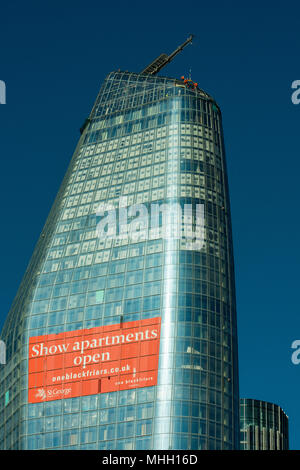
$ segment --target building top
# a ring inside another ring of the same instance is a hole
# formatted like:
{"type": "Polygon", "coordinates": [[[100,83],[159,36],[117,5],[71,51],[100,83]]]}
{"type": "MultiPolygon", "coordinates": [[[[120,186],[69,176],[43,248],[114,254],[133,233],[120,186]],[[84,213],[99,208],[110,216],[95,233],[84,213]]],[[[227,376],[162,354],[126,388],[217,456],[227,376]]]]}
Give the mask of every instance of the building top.
{"type": "Polygon", "coordinates": [[[282,408],[278,404],[271,402],[268,401],[251,398],[240,398],[240,405],[253,406],[257,405],[258,406],[263,404],[264,405],[268,408],[275,408],[279,409],[288,419],[288,416],[282,408]]]}
{"type": "Polygon", "coordinates": [[[135,82],[141,82],[149,84],[161,83],[162,84],[171,84],[179,87],[186,88],[197,93],[206,98],[215,102],[214,98],[203,90],[198,87],[198,83],[194,82],[190,79],[186,79],[185,77],[177,78],[165,76],[157,76],[150,75],[146,73],[139,73],[117,70],[119,71],[112,71],[107,75],[105,80],[128,80],[129,82],[132,80],[135,82]],[[194,86],[196,83],[196,87],[194,86]]]}
{"type": "Polygon", "coordinates": [[[98,118],[102,119],[112,115],[116,115],[136,109],[143,109],[145,105],[167,102],[171,98],[194,99],[198,102],[198,98],[211,104],[213,111],[221,116],[221,110],[213,98],[204,91],[199,88],[198,84],[182,77],[180,79],[176,78],[156,76],[119,70],[119,71],[110,72],[106,77],[97,98],[89,119],[93,119],[98,118]]]}

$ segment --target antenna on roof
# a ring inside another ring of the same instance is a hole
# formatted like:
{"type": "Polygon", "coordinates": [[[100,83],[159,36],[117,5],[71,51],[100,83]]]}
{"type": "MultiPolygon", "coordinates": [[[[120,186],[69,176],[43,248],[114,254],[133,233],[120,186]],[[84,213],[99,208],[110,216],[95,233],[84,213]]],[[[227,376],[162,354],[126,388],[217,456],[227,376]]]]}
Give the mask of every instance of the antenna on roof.
{"type": "Polygon", "coordinates": [[[159,56],[151,63],[140,73],[145,74],[155,75],[166,65],[180,52],[181,52],[186,45],[192,42],[194,35],[191,34],[184,43],[179,46],[174,52],[169,55],[168,55],[164,53],[159,56]]]}

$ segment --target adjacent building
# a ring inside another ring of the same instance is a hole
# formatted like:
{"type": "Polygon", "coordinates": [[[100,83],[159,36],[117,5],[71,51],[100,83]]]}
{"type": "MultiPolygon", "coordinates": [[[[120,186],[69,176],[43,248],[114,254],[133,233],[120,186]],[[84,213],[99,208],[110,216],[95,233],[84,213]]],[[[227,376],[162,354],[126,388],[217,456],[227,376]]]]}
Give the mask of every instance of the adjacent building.
{"type": "Polygon", "coordinates": [[[214,99],[189,80],[118,71],[107,74],[91,113],[81,130],[81,137],[4,326],[1,336],[6,345],[6,365],[2,367],[0,381],[0,449],[239,449],[239,410],[236,311],[231,222],[221,112],[214,99]]]}
{"type": "Polygon", "coordinates": [[[259,400],[244,398],[240,400],[241,440],[241,450],[289,450],[289,445],[288,418],[284,411],[278,405],[271,403],[259,400]]]}

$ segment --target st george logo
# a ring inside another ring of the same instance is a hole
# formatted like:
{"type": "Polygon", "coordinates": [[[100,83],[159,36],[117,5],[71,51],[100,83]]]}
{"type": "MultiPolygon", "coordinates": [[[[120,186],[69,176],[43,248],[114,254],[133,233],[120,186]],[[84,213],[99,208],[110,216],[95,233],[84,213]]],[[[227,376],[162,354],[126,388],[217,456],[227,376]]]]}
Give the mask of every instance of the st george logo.
{"type": "Polygon", "coordinates": [[[35,396],[36,398],[40,398],[41,400],[45,400],[46,398],[46,393],[44,389],[42,387],[40,390],[39,388],[35,396]]]}
{"type": "Polygon", "coordinates": [[[0,104],[6,104],[6,85],[4,81],[0,80],[0,104]]]}

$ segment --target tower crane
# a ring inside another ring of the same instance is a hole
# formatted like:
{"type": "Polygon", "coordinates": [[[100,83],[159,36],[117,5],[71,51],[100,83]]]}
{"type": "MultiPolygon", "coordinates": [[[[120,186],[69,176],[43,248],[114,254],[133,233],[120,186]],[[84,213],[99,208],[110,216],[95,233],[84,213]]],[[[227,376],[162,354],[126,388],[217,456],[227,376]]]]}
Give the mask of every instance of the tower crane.
{"type": "Polygon", "coordinates": [[[141,72],[142,74],[146,74],[155,75],[174,58],[177,54],[183,50],[186,45],[192,42],[194,35],[191,34],[183,44],[182,44],[175,50],[169,55],[163,53],[160,55],[141,72]]]}

